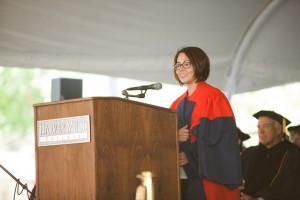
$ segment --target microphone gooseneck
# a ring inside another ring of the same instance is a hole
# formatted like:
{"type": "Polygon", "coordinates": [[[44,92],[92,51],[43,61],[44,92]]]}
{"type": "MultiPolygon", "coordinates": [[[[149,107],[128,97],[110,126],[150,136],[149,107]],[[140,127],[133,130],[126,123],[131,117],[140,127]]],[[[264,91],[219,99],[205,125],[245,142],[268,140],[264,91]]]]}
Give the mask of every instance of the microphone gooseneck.
{"type": "Polygon", "coordinates": [[[154,84],[138,86],[136,87],[131,87],[126,89],[122,91],[122,95],[124,95],[127,100],[130,97],[144,98],[145,97],[145,93],[146,93],[148,89],[156,90],[160,90],[162,88],[162,84],[160,83],[154,83],[154,84]],[[135,90],[140,90],[140,94],[133,95],[128,93],[128,91],[132,91],[135,90]]]}

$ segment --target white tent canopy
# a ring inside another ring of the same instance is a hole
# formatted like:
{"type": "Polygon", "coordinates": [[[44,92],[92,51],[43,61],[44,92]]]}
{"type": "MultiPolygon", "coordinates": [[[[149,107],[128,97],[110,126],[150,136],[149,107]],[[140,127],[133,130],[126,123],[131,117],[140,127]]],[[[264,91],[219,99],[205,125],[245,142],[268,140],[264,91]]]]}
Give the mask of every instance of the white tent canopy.
{"type": "Polygon", "coordinates": [[[199,47],[206,51],[211,60],[211,73],[208,82],[221,89],[229,95],[244,92],[300,81],[300,54],[298,48],[300,44],[300,0],[225,0],[154,0],[150,1],[140,0],[113,0],[109,1],[95,0],[0,0],[0,66],[57,69],[91,73],[157,82],[176,83],[173,76],[172,68],[173,56],[178,48],[190,45],[199,47]]]}

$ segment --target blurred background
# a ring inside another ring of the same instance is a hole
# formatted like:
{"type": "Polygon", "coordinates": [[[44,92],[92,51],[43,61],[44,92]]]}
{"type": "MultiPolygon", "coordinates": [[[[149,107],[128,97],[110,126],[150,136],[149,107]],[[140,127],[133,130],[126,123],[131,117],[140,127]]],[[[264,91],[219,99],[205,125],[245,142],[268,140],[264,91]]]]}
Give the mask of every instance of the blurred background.
{"type": "MultiPolygon", "coordinates": [[[[136,101],[168,108],[175,98],[182,94],[187,89],[178,85],[173,76],[172,60],[176,50],[184,46],[198,46],[208,53],[211,61],[211,72],[208,83],[222,90],[227,96],[235,114],[237,125],[242,131],[251,135],[250,139],[245,142],[245,146],[257,145],[256,119],[252,115],[260,110],[272,110],[283,115],[295,125],[300,124],[300,58],[299,53],[300,39],[300,0],[253,0],[249,1],[231,0],[227,1],[219,0],[154,0],[150,1],[136,0],[116,0],[110,1],[96,0],[38,0],[0,0],[0,164],[10,172],[31,190],[35,182],[35,166],[33,105],[37,103],[51,102],[51,94],[52,80],[61,78],[82,79],[82,97],[101,96],[108,96],[124,98],[121,91],[127,88],[160,82],[164,85],[161,90],[148,90],[144,99],[130,98],[136,101]]],[[[26,191],[18,195],[22,189],[15,190],[16,183],[4,170],[0,169],[0,200],[12,200],[16,194],[15,199],[27,199],[26,191]]]]}
{"type": "MultiPolygon", "coordinates": [[[[35,168],[33,104],[51,101],[51,94],[52,80],[59,78],[82,79],[82,97],[103,96],[108,96],[124,98],[121,91],[129,87],[152,84],[153,82],[121,78],[116,78],[107,76],[66,71],[37,69],[8,68],[0,67],[0,91],[1,95],[0,102],[0,164],[8,170],[31,190],[35,182],[35,168]]],[[[296,125],[300,123],[299,115],[300,107],[300,82],[274,87],[253,92],[244,93],[233,95],[230,102],[234,111],[238,127],[243,131],[251,135],[251,138],[245,142],[246,146],[256,145],[258,140],[256,126],[257,120],[251,115],[262,109],[269,110],[273,110],[283,115],[292,121],[292,125],[296,125]]],[[[129,98],[132,100],[168,108],[175,98],[184,92],[186,88],[182,86],[163,83],[162,90],[148,90],[145,98],[141,99],[137,98],[129,98]]],[[[4,170],[0,169],[0,200],[8,200],[13,198],[16,183],[4,170]]],[[[16,195],[16,199],[27,199],[26,192],[23,192],[20,196],[16,195]]]]}

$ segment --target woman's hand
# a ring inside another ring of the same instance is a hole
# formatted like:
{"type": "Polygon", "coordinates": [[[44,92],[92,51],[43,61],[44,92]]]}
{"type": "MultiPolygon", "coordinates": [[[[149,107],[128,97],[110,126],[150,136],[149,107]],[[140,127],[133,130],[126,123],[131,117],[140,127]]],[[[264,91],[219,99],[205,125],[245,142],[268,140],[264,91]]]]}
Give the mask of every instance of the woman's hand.
{"type": "Polygon", "coordinates": [[[180,166],[184,165],[188,163],[188,161],[184,152],[180,152],[179,155],[179,164],[180,166]]]}
{"type": "Polygon", "coordinates": [[[249,195],[247,195],[243,193],[241,193],[241,195],[240,200],[255,200],[257,199],[249,195]]]}
{"type": "Polygon", "coordinates": [[[189,136],[189,132],[188,125],[186,125],[180,129],[179,130],[179,140],[180,142],[184,142],[188,140],[189,136]]]}

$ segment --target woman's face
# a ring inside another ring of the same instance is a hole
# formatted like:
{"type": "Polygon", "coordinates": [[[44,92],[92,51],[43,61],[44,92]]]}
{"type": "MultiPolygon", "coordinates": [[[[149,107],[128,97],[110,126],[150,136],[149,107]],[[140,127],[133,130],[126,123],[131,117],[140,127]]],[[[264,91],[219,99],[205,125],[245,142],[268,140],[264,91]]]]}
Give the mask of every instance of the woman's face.
{"type": "MultiPolygon", "coordinates": [[[[189,66],[190,67],[183,67],[183,65],[176,69],[176,73],[180,80],[183,84],[191,84],[196,82],[196,80],[194,72],[194,69],[191,63],[189,66]]],[[[178,56],[177,60],[177,64],[182,64],[191,62],[190,61],[188,57],[187,57],[185,53],[180,53],[178,56]]]]}

